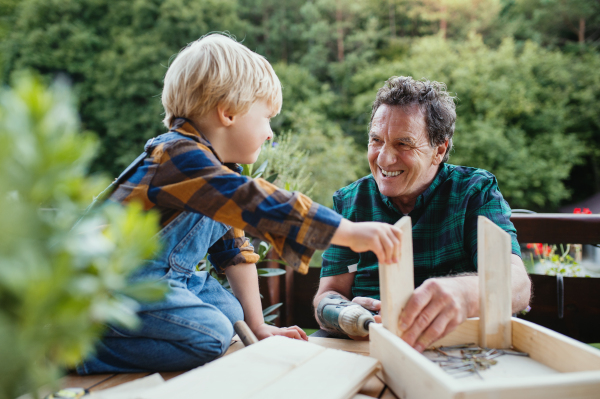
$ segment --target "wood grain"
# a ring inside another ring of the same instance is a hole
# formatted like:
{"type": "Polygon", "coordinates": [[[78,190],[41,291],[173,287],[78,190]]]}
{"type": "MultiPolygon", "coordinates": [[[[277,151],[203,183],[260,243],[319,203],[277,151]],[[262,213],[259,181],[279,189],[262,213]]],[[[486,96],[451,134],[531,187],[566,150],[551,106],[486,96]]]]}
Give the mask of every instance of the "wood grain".
{"type": "Polygon", "coordinates": [[[250,396],[251,399],[280,399],[283,395],[287,399],[303,399],[313,397],[319,397],[331,399],[343,399],[351,397],[356,394],[370,376],[377,371],[378,361],[372,358],[338,350],[328,349],[290,371],[262,389],[250,396]]]}
{"type": "Polygon", "coordinates": [[[478,216],[478,227],[477,232],[478,236],[477,249],[480,303],[480,344],[485,347],[494,348],[509,348],[512,343],[511,320],[512,308],[511,297],[511,236],[488,219],[482,216],[478,216]]]}
{"type": "Polygon", "coordinates": [[[600,351],[597,349],[543,327],[537,325],[517,318],[512,318],[513,340],[513,345],[519,350],[529,353],[531,358],[539,362],[562,372],[570,372],[600,370],[600,351]]]}
{"type": "Polygon", "coordinates": [[[423,399],[427,398],[448,399],[452,397],[452,387],[454,383],[453,379],[437,366],[398,337],[380,325],[370,324],[371,355],[380,361],[383,367],[383,380],[394,392],[398,396],[403,399],[423,399]]]}
{"type": "Polygon", "coordinates": [[[360,341],[345,339],[330,338],[314,337],[309,337],[309,343],[311,343],[332,349],[336,349],[365,355],[369,356],[369,341],[360,341]]]}
{"type": "Polygon", "coordinates": [[[394,225],[402,231],[402,235],[401,252],[399,262],[394,264],[380,264],[379,269],[381,310],[382,322],[384,327],[396,335],[400,335],[399,322],[399,317],[404,307],[408,301],[414,290],[413,250],[412,245],[412,225],[410,217],[404,216],[394,225]]]}
{"type": "Polygon", "coordinates": [[[382,380],[381,380],[375,375],[374,375],[368,379],[359,391],[359,393],[370,397],[380,398],[379,397],[384,389],[385,385],[382,380]]]}

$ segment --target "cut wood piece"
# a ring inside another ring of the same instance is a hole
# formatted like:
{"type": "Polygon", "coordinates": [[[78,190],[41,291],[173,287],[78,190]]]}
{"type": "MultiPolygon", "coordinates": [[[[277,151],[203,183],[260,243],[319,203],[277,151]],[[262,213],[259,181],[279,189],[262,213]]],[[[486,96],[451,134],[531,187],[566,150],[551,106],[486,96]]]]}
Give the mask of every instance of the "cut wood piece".
{"type": "Polygon", "coordinates": [[[532,378],[510,379],[491,381],[490,382],[482,381],[465,386],[454,398],[467,399],[529,399],[533,398],[548,399],[598,399],[600,390],[600,373],[596,372],[578,372],[580,373],[559,374],[551,376],[543,376],[532,378]]]}
{"type": "Polygon", "coordinates": [[[359,393],[368,396],[378,398],[381,394],[385,387],[385,385],[382,380],[381,380],[375,375],[374,375],[368,379],[364,385],[360,388],[359,393]]]}
{"type": "MultiPolygon", "coordinates": [[[[371,399],[375,398],[373,396],[366,395],[358,393],[351,398],[354,399],[371,399]]],[[[378,398],[379,397],[375,397],[376,398],[378,398]]]]}
{"type": "Polygon", "coordinates": [[[510,235],[488,219],[482,216],[478,216],[478,235],[477,250],[480,299],[480,343],[482,347],[497,348],[509,348],[512,343],[511,320],[512,311],[511,274],[511,240],[510,235]]]}
{"type": "Polygon", "coordinates": [[[327,349],[307,342],[276,336],[264,340],[224,357],[172,379],[166,382],[149,393],[144,393],[134,399],[164,399],[225,398],[245,398],[264,388],[282,377],[293,369],[308,361],[327,349]]]}
{"type": "Polygon", "coordinates": [[[78,387],[89,389],[117,375],[115,374],[100,374],[84,376],[70,374],[59,380],[59,385],[61,388],[78,387]]]}
{"type": "Polygon", "coordinates": [[[372,358],[352,353],[331,349],[326,350],[290,371],[267,386],[251,395],[250,399],[281,399],[282,395],[287,399],[303,399],[313,397],[318,397],[332,399],[345,399],[350,398],[357,393],[369,377],[377,371],[378,361],[372,358]]]}
{"type": "Polygon", "coordinates": [[[600,370],[600,351],[585,344],[546,328],[521,319],[512,318],[513,340],[513,345],[519,350],[529,353],[532,359],[563,372],[570,372],[600,370]]]}
{"type": "Polygon", "coordinates": [[[136,379],[108,389],[93,392],[89,395],[95,399],[129,399],[133,396],[138,395],[145,390],[152,389],[164,383],[164,380],[160,374],[156,373],[151,375],[136,379]]]}
{"type": "Polygon", "coordinates": [[[389,387],[387,388],[386,388],[382,395],[380,399],[399,399],[392,391],[389,387]]]}
{"type": "Polygon", "coordinates": [[[394,225],[402,231],[402,235],[401,252],[399,262],[394,264],[379,264],[379,273],[381,308],[382,323],[384,327],[396,335],[400,335],[399,325],[399,317],[404,307],[408,301],[414,290],[413,250],[412,245],[412,225],[410,217],[404,216],[394,225]]]}
{"type": "Polygon", "coordinates": [[[471,343],[479,345],[479,325],[480,321],[479,318],[470,318],[462,323],[453,331],[430,345],[430,348],[434,347],[458,345],[461,344],[471,343]]]}
{"type": "Polygon", "coordinates": [[[395,335],[380,325],[370,324],[370,349],[371,355],[379,360],[383,367],[383,380],[394,392],[398,396],[403,399],[420,399],[429,398],[444,399],[452,397],[452,386],[455,382],[444,371],[395,335]]]}
{"type": "Polygon", "coordinates": [[[313,337],[308,336],[309,343],[311,343],[332,349],[336,349],[365,355],[369,355],[369,341],[360,341],[354,340],[333,338],[313,337]]]}

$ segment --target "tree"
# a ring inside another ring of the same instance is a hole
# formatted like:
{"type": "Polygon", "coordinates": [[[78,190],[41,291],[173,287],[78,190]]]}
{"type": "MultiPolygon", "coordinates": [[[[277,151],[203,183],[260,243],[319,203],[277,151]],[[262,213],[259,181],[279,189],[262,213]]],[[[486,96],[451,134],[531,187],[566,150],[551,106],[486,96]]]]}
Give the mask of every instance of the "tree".
{"type": "MultiPolygon", "coordinates": [[[[564,184],[573,166],[579,162],[585,150],[580,136],[572,130],[574,100],[581,94],[573,87],[572,82],[578,80],[577,71],[572,67],[577,64],[571,56],[555,51],[546,50],[531,42],[526,43],[521,52],[511,39],[506,39],[498,49],[488,48],[478,36],[472,36],[466,43],[450,43],[437,38],[425,38],[417,41],[403,60],[391,63],[385,62],[355,75],[353,79],[357,93],[354,102],[356,111],[368,109],[377,89],[388,78],[395,75],[408,75],[418,79],[423,77],[446,83],[450,91],[457,93],[458,98],[455,148],[449,162],[487,169],[496,175],[503,193],[513,207],[523,207],[537,209],[552,209],[570,195],[564,184]]],[[[580,67],[589,71],[593,64],[580,67]]]]}

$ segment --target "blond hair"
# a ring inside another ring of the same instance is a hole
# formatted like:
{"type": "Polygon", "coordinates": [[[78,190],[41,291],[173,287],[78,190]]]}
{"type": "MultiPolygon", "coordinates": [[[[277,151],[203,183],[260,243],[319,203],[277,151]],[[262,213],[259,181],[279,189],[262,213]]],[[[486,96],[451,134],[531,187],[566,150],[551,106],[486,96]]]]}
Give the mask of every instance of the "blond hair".
{"type": "Polygon", "coordinates": [[[162,103],[165,110],[164,124],[169,129],[175,117],[201,118],[216,106],[222,106],[235,115],[244,115],[254,102],[262,99],[266,100],[274,115],[280,112],[282,101],[281,84],[272,67],[266,59],[226,35],[213,32],[191,43],[180,52],[169,67],[165,77],[162,95],[162,103]]]}

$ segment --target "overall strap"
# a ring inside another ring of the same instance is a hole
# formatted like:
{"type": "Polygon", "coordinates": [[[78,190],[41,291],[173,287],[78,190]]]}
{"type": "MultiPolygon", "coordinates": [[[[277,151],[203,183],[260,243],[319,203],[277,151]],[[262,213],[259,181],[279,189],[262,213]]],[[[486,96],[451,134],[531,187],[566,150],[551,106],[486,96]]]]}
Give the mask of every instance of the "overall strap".
{"type": "Polygon", "coordinates": [[[91,204],[85,210],[84,215],[85,215],[96,207],[103,203],[116,189],[121,184],[129,179],[134,174],[138,167],[142,165],[146,157],[151,154],[154,148],[160,144],[169,141],[180,138],[183,138],[194,141],[194,139],[175,131],[171,131],[156,137],[152,138],[147,141],[144,147],[144,151],[108,186],[97,196],[93,200],[91,204]]]}

